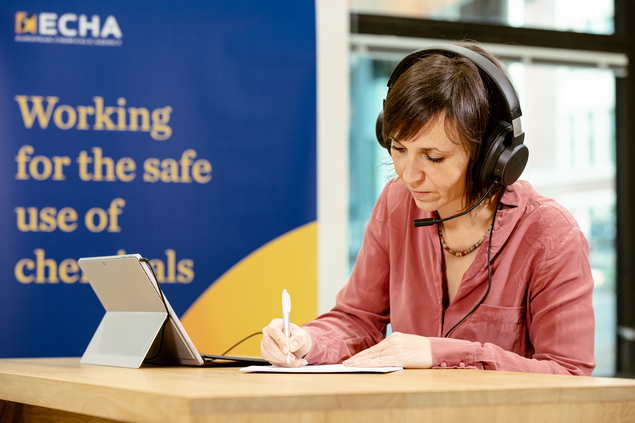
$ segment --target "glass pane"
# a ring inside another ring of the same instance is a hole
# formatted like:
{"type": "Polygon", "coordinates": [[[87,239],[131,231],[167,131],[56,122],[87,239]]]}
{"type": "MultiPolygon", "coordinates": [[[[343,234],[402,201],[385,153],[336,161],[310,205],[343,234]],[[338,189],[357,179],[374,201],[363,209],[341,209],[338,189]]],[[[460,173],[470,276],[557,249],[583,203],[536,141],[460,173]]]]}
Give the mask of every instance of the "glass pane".
{"type": "Polygon", "coordinates": [[[557,201],[571,212],[582,229],[589,243],[590,260],[595,283],[594,296],[594,307],[596,315],[596,353],[597,367],[593,375],[613,375],[615,362],[615,276],[616,254],[614,244],[615,232],[615,75],[609,70],[576,68],[565,66],[525,65],[519,63],[510,63],[507,67],[512,78],[516,83],[524,113],[523,122],[527,135],[527,144],[530,149],[530,160],[522,178],[528,180],[538,192],[557,201]]]}
{"type": "MultiPolygon", "coordinates": [[[[615,76],[610,70],[514,63],[506,63],[507,68],[518,90],[523,112],[523,127],[527,135],[526,142],[530,150],[530,161],[521,179],[529,180],[538,192],[559,202],[574,215],[589,242],[590,258],[595,283],[594,302],[596,317],[596,376],[613,376],[615,366],[615,159],[615,76]]],[[[374,204],[387,180],[395,175],[389,156],[376,140],[374,131],[376,118],[386,92],[386,82],[397,61],[390,58],[370,56],[366,53],[351,52],[351,69],[350,200],[350,232],[349,253],[351,270],[361,245],[363,233],[374,204]]]]}
{"type": "Polygon", "coordinates": [[[349,271],[353,267],[361,245],[366,226],[374,205],[387,181],[396,175],[389,154],[377,141],[375,133],[375,124],[377,116],[382,106],[382,101],[386,93],[386,84],[392,70],[396,65],[397,61],[375,60],[367,56],[351,53],[351,125],[349,153],[350,161],[349,218],[349,271]]]}
{"type": "Polygon", "coordinates": [[[357,13],[414,17],[439,20],[469,22],[533,28],[599,34],[614,34],[614,0],[581,1],[577,0],[349,0],[350,12],[357,13]]]}

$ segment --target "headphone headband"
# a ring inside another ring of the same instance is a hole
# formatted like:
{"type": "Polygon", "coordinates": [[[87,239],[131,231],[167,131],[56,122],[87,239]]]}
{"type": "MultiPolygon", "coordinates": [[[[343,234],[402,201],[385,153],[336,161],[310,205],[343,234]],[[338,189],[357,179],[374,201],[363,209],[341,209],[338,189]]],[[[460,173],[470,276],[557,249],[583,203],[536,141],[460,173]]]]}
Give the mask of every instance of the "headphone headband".
{"type": "Polygon", "coordinates": [[[514,147],[518,144],[523,142],[523,133],[520,118],[522,114],[519,101],[515,91],[509,79],[501,69],[485,57],[478,53],[462,46],[454,45],[440,45],[421,49],[413,52],[400,61],[391,74],[387,85],[389,91],[400,76],[418,60],[425,57],[435,54],[440,54],[447,57],[462,57],[466,58],[472,62],[483,72],[484,72],[495,85],[502,98],[507,119],[512,126],[513,130],[513,139],[512,146],[514,147]]]}

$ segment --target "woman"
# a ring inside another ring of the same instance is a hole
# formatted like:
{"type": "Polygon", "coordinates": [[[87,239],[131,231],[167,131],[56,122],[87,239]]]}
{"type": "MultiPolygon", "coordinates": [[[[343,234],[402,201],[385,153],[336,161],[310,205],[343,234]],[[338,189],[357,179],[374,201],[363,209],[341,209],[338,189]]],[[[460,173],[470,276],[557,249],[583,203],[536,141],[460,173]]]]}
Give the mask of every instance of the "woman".
{"type": "Polygon", "coordinates": [[[475,45],[466,45],[468,52],[452,47],[449,52],[435,50],[409,56],[399,64],[390,83],[377,138],[389,150],[398,177],[389,181],[374,208],[354,270],[347,285],[338,294],[335,308],[301,327],[292,325],[289,344],[283,333],[281,319],[274,319],[263,331],[261,355],[275,365],[286,366],[286,351],[291,350],[291,367],[335,362],[357,367],[400,366],[407,368],[466,368],[582,375],[590,376],[594,367],[594,317],[592,305],[592,280],[586,240],[571,214],[552,200],[540,196],[526,181],[515,182],[523,169],[527,154],[515,112],[509,104],[517,100],[509,83],[494,58],[475,45]],[[435,226],[413,227],[413,219],[437,219],[435,226]],[[507,153],[491,153],[499,141],[507,153]],[[385,339],[386,324],[391,323],[394,332],[385,339]],[[487,72],[493,62],[498,68],[487,72]]]}

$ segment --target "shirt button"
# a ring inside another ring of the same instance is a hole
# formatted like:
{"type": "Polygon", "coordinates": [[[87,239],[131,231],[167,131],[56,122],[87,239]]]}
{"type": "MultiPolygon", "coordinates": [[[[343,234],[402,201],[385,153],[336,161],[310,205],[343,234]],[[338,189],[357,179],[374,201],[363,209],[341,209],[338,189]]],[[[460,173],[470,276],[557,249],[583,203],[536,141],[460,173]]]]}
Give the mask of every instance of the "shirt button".
{"type": "Polygon", "coordinates": [[[465,368],[466,366],[464,362],[460,362],[459,365],[460,368],[465,368]]]}
{"type": "Polygon", "coordinates": [[[447,363],[445,362],[443,362],[439,365],[444,368],[447,367],[447,363]]]}

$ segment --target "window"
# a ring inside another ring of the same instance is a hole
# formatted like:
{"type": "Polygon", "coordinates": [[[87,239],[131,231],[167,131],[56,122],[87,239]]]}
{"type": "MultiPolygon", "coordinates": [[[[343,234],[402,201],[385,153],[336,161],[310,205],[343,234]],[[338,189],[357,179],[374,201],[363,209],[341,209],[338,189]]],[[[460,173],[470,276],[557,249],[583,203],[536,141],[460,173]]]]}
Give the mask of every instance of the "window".
{"type": "Polygon", "coordinates": [[[598,34],[614,34],[614,0],[581,1],[577,0],[349,0],[351,11],[358,13],[421,18],[445,21],[453,21],[521,27],[598,34]]]}

